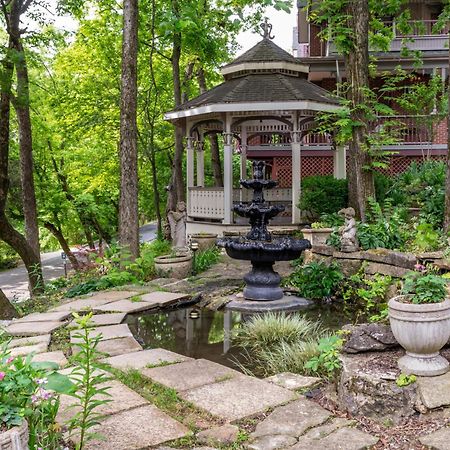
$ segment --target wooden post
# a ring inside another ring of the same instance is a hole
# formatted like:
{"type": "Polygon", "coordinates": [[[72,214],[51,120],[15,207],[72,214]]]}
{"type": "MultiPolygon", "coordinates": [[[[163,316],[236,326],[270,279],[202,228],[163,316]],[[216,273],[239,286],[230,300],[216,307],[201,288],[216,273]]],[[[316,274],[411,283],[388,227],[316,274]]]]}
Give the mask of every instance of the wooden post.
{"type": "Polygon", "coordinates": [[[333,170],[334,178],[339,179],[346,179],[346,150],[345,146],[341,145],[337,146],[333,154],[333,170]]]}
{"type": "Polygon", "coordinates": [[[188,136],[186,139],[186,145],[187,159],[186,163],[187,177],[187,193],[186,197],[187,201],[187,214],[190,215],[190,202],[191,202],[189,190],[194,186],[194,157],[193,138],[188,136]]]}
{"type": "Polygon", "coordinates": [[[199,141],[198,144],[196,155],[197,159],[196,164],[197,162],[197,186],[200,187],[204,187],[204,177],[205,179],[204,172],[204,145],[203,141],[199,141]]]}

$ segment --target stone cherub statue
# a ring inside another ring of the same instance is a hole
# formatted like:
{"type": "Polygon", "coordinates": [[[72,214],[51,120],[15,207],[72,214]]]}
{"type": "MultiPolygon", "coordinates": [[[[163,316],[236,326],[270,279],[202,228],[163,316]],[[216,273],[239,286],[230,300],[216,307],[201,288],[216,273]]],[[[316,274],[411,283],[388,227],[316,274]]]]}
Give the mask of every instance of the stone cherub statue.
{"type": "Polygon", "coordinates": [[[172,243],[172,248],[180,250],[186,250],[187,246],[186,239],[186,218],[187,220],[186,206],[185,202],[181,201],[176,204],[176,211],[168,211],[168,219],[170,227],[172,243]]]}
{"type": "Polygon", "coordinates": [[[357,232],[355,216],[355,210],[351,207],[341,209],[338,214],[345,217],[345,223],[339,230],[341,237],[341,252],[354,252],[359,250],[359,244],[356,233],[357,232]]]}

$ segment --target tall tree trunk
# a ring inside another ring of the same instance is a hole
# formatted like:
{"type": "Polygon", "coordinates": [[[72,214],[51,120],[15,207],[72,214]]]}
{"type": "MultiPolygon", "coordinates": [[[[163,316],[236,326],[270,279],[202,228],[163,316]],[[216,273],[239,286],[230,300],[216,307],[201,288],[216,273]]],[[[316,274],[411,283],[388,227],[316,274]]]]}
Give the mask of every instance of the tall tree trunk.
{"type": "Polygon", "coordinates": [[[368,42],[369,18],[368,0],[350,0],[348,6],[349,27],[353,30],[354,46],[353,51],[346,55],[345,61],[346,65],[347,79],[350,85],[349,96],[351,103],[351,120],[362,124],[353,128],[352,139],[349,144],[348,153],[349,169],[347,174],[349,189],[349,204],[356,210],[356,215],[364,221],[366,216],[367,199],[375,196],[373,173],[371,166],[371,157],[368,151],[369,147],[367,136],[367,122],[364,112],[360,106],[366,103],[365,89],[369,86],[369,78],[368,65],[369,61],[368,42]]]}
{"type": "MultiPolygon", "coordinates": [[[[214,182],[214,187],[223,187],[223,177],[221,163],[220,152],[217,134],[215,133],[209,135],[210,148],[211,152],[211,159],[212,167],[214,182]]],[[[203,68],[201,66],[197,73],[197,77],[201,94],[207,91],[206,81],[203,68]]]]}
{"type": "Polygon", "coordinates": [[[448,105],[447,120],[447,144],[446,169],[445,194],[444,223],[443,226],[445,235],[450,232],[450,31],[449,33],[449,62],[447,84],[448,105]]]}
{"type": "Polygon", "coordinates": [[[138,205],[138,175],[137,152],[137,53],[138,31],[138,0],[124,0],[123,7],[123,32],[122,55],[121,96],[120,123],[120,190],[119,213],[119,242],[124,251],[129,253],[133,260],[139,256],[139,228],[138,205]]]}
{"type": "Polygon", "coordinates": [[[0,85],[1,89],[0,96],[0,239],[4,241],[14,249],[19,254],[25,265],[28,273],[31,295],[43,292],[43,283],[42,270],[39,257],[34,251],[23,236],[12,227],[6,216],[6,205],[9,187],[9,156],[10,122],[11,88],[12,83],[13,65],[11,61],[10,54],[13,48],[12,39],[10,35],[9,51],[2,63],[3,67],[2,73],[0,79],[0,85]]]}
{"type": "Polygon", "coordinates": [[[21,38],[17,36],[15,44],[16,55],[15,56],[15,65],[17,77],[17,97],[14,103],[18,121],[19,135],[20,159],[20,173],[24,216],[25,222],[25,234],[27,241],[40,260],[39,231],[34,180],[32,132],[30,112],[29,82],[27,65],[24,50],[21,42],[21,38]]]}
{"type": "Polygon", "coordinates": [[[74,270],[78,271],[80,268],[78,261],[73,253],[70,248],[67,241],[64,236],[60,227],[48,221],[44,222],[44,227],[48,229],[55,237],[58,241],[62,249],[67,256],[74,270]]]}
{"type": "MultiPolygon", "coordinates": [[[[168,196],[166,211],[172,211],[176,209],[176,204],[180,201],[185,201],[185,193],[182,169],[183,147],[183,137],[181,127],[175,127],[174,134],[174,156],[172,166],[173,170],[171,184],[168,196]]],[[[180,64],[182,45],[182,37],[180,31],[174,31],[173,35],[171,65],[172,63],[173,90],[175,107],[181,106],[182,101],[181,85],[180,76],[180,64]]],[[[178,0],[172,0],[172,12],[174,17],[178,19],[180,18],[179,4],[178,0]]]]}

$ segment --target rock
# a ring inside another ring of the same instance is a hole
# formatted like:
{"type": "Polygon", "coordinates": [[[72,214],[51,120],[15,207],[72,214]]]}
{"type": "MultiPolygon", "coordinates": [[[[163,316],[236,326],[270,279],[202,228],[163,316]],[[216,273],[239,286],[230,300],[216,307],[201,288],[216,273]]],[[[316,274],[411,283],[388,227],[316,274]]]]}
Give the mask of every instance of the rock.
{"type": "Polygon", "coordinates": [[[378,442],[379,438],[354,428],[345,427],[337,429],[337,430],[325,436],[318,436],[315,438],[301,437],[296,445],[289,448],[293,450],[364,450],[373,446],[378,442]]]}
{"type": "Polygon", "coordinates": [[[342,350],[347,353],[355,353],[373,351],[380,351],[399,346],[393,334],[389,325],[378,323],[354,325],[344,325],[343,330],[350,333],[345,335],[345,343],[342,350]]]}
{"type": "MultiPolygon", "coordinates": [[[[93,338],[101,335],[101,340],[116,339],[114,338],[132,337],[132,334],[127,324],[119,324],[117,325],[112,325],[96,327],[89,331],[89,337],[93,338]]],[[[70,339],[71,343],[76,343],[83,342],[81,338],[76,336],[80,333],[77,329],[70,332],[70,339]]]]}
{"type": "Polygon", "coordinates": [[[37,343],[37,344],[20,347],[15,347],[10,349],[10,357],[24,356],[28,355],[32,353],[38,354],[39,353],[47,352],[49,346],[45,343],[37,343]]]}
{"type": "Polygon", "coordinates": [[[118,369],[141,369],[147,366],[154,366],[166,363],[177,363],[187,361],[191,361],[193,359],[164,349],[150,349],[147,350],[119,355],[102,360],[102,362],[109,364],[118,369]]]}
{"type": "MultiPolygon", "coordinates": [[[[92,316],[90,322],[94,326],[116,325],[122,323],[126,316],[126,313],[108,313],[106,314],[97,314],[92,316]]],[[[76,321],[72,321],[69,325],[71,327],[77,327],[76,321]]]]}
{"type": "Polygon", "coordinates": [[[211,428],[200,432],[196,436],[199,443],[209,445],[229,445],[235,442],[237,438],[239,433],[239,429],[236,425],[227,424],[222,426],[218,427],[211,428]]]}
{"type": "Polygon", "coordinates": [[[404,268],[386,264],[374,262],[370,262],[365,265],[364,272],[371,275],[376,274],[380,274],[390,276],[396,278],[403,278],[411,270],[404,268]]]}
{"type": "Polygon", "coordinates": [[[147,369],[142,369],[141,374],[163,385],[176,390],[179,392],[236,377],[242,377],[241,373],[234,370],[208,360],[200,359],[183,362],[178,364],[153,368],[147,369]]]}
{"type": "Polygon", "coordinates": [[[308,430],[306,434],[300,438],[300,440],[304,439],[320,439],[327,436],[340,428],[352,426],[356,423],[343,418],[335,418],[331,420],[331,421],[317,427],[311,428],[313,429],[308,430]]]}
{"type": "Polygon", "coordinates": [[[297,439],[291,436],[276,434],[274,435],[270,435],[259,437],[255,439],[250,443],[246,445],[246,448],[250,450],[275,450],[289,448],[297,442],[297,439]]]}
{"type": "Polygon", "coordinates": [[[141,312],[146,310],[155,308],[155,306],[150,303],[141,301],[136,301],[136,302],[126,299],[120,300],[102,305],[96,308],[96,310],[106,312],[115,312],[132,313],[141,312]]]}
{"type": "Polygon", "coordinates": [[[313,245],[311,250],[309,250],[313,253],[328,256],[332,256],[335,249],[334,247],[327,245],[313,245]]]}
{"type": "Polygon", "coordinates": [[[450,405],[450,372],[439,376],[429,377],[418,377],[417,380],[418,390],[422,403],[426,408],[431,409],[450,405]]]}
{"type": "Polygon", "coordinates": [[[12,339],[9,344],[9,348],[21,347],[33,345],[42,343],[48,346],[50,344],[51,336],[50,334],[43,334],[45,335],[30,336],[28,337],[12,339]]]}
{"type": "MultiPolygon", "coordinates": [[[[360,270],[362,265],[362,261],[358,259],[350,259],[346,258],[348,259],[339,259],[338,262],[340,268],[344,276],[347,277],[351,276],[355,274],[360,270]]],[[[348,255],[350,254],[346,254],[344,255],[348,255]]]]}
{"type": "Polygon", "coordinates": [[[153,405],[147,405],[118,413],[107,417],[100,424],[93,427],[89,430],[102,436],[102,440],[92,440],[85,444],[85,450],[115,450],[138,449],[152,447],[173,440],[181,438],[189,434],[189,430],[153,405]]]}
{"type": "Polygon", "coordinates": [[[270,382],[287,389],[294,390],[312,387],[322,381],[319,377],[309,377],[291,373],[285,372],[267,378],[264,380],[270,382]]]}
{"type": "Polygon", "coordinates": [[[402,387],[397,386],[396,379],[400,373],[397,364],[397,360],[404,352],[390,352],[376,354],[341,355],[342,367],[341,376],[338,388],[338,394],[339,406],[354,416],[366,416],[383,423],[387,418],[398,424],[403,418],[412,416],[416,412],[415,407],[420,401],[418,396],[416,383],[402,387]]]}
{"type": "Polygon", "coordinates": [[[66,311],[70,312],[74,311],[77,312],[89,310],[98,311],[99,307],[108,303],[112,302],[112,300],[106,299],[102,299],[94,297],[90,297],[92,298],[80,299],[64,303],[60,305],[49,310],[51,312],[66,312],[66,311]]]}
{"type": "Polygon", "coordinates": [[[109,356],[115,356],[127,353],[137,352],[143,349],[142,348],[141,345],[137,342],[135,338],[131,336],[126,336],[126,337],[104,340],[100,341],[97,347],[97,350],[102,353],[109,356]]]}
{"type": "Polygon", "coordinates": [[[141,301],[143,301],[151,304],[154,306],[161,307],[168,306],[180,300],[185,299],[190,296],[186,294],[175,293],[160,291],[155,291],[150,293],[146,294],[141,297],[141,301]]]}
{"type": "Polygon", "coordinates": [[[110,302],[129,298],[138,294],[136,291],[129,291],[123,290],[125,291],[117,290],[112,290],[110,291],[105,291],[99,292],[89,297],[89,299],[91,299],[97,301],[99,300],[104,301],[110,302]]]}
{"type": "Polygon", "coordinates": [[[47,322],[31,322],[13,323],[4,329],[9,334],[13,336],[25,336],[46,335],[66,324],[62,322],[56,321],[49,321],[47,322]]]}
{"type": "Polygon", "coordinates": [[[29,314],[25,316],[18,319],[13,319],[13,323],[36,322],[62,321],[69,317],[72,313],[65,311],[57,312],[35,313],[29,314]]]}
{"type": "Polygon", "coordinates": [[[360,251],[350,252],[343,252],[336,250],[335,250],[332,255],[334,259],[345,260],[361,260],[363,259],[362,254],[360,251]]]}
{"type": "Polygon", "coordinates": [[[242,375],[224,381],[199,387],[179,393],[181,397],[213,415],[229,421],[239,420],[265,411],[269,408],[277,406],[292,400],[295,398],[295,394],[291,391],[255,378],[242,375]]]}
{"type": "Polygon", "coordinates": [[[432,433],[425,436],[419,437],[420,443],[433,449],[434,450],[449,450],[450,434],[450,427],[444,427],[432,433]]]}
{"type": "Polygon", "coordinates": [[[368,261],[376,262],[412,270],[417,262],[415,255],[408,253],[404,253],[391,250],[378,248],[379,249],[372,249],[365,251],[361,253],[362,258],[368,261]]]}
{"type": "Polygon", "coordinates": [[[35,362],[52,362],[58,364],[60,368],[61,368],[65,367],[68,363],[67,359],[62,351],[56,351],[52,352],[46,352],[37,354],[33,357],[32,361],[35,362]]]}
{"type": "Polygon", "coordinates": [[[308,429],[324,423],[331,415],[331,413],[315,403],[303,397],[284,406],[276,408],[267,418],[257,425],[255,431],[251,436],[254,438],[279,434],[294,437],[299,437],[308,429]]]}

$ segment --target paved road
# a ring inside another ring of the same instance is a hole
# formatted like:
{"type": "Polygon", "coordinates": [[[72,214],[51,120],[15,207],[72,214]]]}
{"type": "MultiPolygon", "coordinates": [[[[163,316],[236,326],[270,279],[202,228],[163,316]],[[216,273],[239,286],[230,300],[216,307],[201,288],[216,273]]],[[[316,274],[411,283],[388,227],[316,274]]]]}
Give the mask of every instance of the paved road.
{"type": "MultiPolygon", "coordinates": [[[[0,287],[8,298],[12,300],[22,300],[29,297],[28,282],[28,276],[25,267],[22,265],[16,268],[0,272],[0,287]]],[[[61,257],[61,250],[53,252],[45,253],[41,254],[41,258],[44,277],[46,281],[60,277],[64,275],[64,263],[61,257]]],[[[150,223],[140,227],[140,242],[147,242],[156,238],[156,223],[150,223]]]]}

